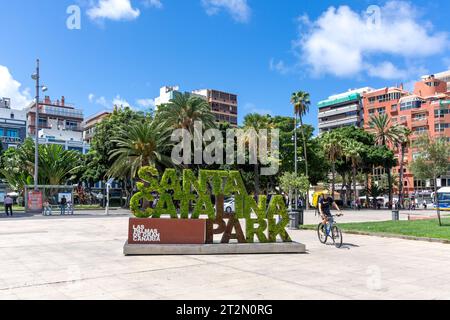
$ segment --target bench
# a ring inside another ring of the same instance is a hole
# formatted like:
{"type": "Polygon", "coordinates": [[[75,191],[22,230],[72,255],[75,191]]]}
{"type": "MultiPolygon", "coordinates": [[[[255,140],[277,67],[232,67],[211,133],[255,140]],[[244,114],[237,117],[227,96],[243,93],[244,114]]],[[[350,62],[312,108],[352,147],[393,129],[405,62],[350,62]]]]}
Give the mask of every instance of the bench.
{"type": "MultiPolygon", "coordinates": [[[[52,216],[53,211],[58,212],[59,216],[61,211],[61,206],[59,205],[50,205],[47,207],[43,207],[42,215],[45,216],[52,216]]],[[[72,215],[74,214],[74,210],[73,206],[66,206],[65,211],[65,215],[72,215]]]]}

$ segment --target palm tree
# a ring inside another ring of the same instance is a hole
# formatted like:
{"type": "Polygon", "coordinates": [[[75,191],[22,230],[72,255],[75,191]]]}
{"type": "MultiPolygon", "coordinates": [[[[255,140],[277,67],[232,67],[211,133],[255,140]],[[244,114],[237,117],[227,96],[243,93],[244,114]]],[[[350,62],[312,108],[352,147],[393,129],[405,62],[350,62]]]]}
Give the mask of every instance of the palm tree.
{"type": "Polygon", "coordinates": [[[170,129],[153,120],[151,121],[135,122],[119,133],[119,138],[112,140],[118,147],[110,152],[110,159],[114,161],[113,164],[108,172],[108,176],[117,178],[134,179],[137,175],[140,168],[151,165],[160,166],[171,166],[170,158],[163,154],[169,146],[170,129]]]}
{"type": "Polygon", "coordinates": [[[208,102],[200,97],[194,96],[187,93],[183,94],[178,92],[174,97],[169,104],[164,105],[159,108],[156,114],[156,117],[167,126],[177,129],[186,129],[192,134],[194,134],[194,126],[195,122],[202,122],[205,129],[214,128],[216,127],[215,122],[215,117],[208,102]]]}
{"type": "Polygon", "coordinates": [[[343,150],[342,138],[336,131],[332,131],[326,133],[320,138],[322,147],[327,158],[331,164],[332,172],[332,194],[334,197],[335,189],[336,165],[336,161],[342,156],[343,150]]]}
{"type": "MultiPolygon", "coordinates": [[[[260,130],[268,129],[272,128],[271,122],[269,117],[265,116],[255,113],[249,114],[244,118],[244,127],[246,130],[253,129],[258,135],[260,132],[260,130]]],[[[255,186],[255,197],[258,198],[260,190],[260,183],[259,174],[260,176],[258,159],[256,159],[256,164],[254,164],[255,186]]],[[[267,142],[270,144],[270,141],[267,142]]]]}
{"type": "MultiPolygon", "coordinates": [[[[372,117],[369,123],[371,129],[374,130],[376,144],[382,146],[387,146],[392,148],[394,146],[400,141],[402,134],[402,130],[399,125],[391,125],[391,120],[387,114],[383,114],[375,117],[372,117]]],[[[389,203],[392,205],[392,184],[391,169],[386,162],[385,169],[387,174],[388,182],[389,203]]]]}
{"type": "MultiPolygon", "coordinates": [[[[299,118],[301,129],[302,136],[303,140],[303,144],[305,164],[305,173],[308,180],[309,180],[308,164],[307,151],[307,146],[303,124],[303,117],[309,112],[309,108],[311,103],[309,93],[303,91],[299,91],[292,94],[291,99],[291,103],[294,107],[295,123],[295,173],[297,173],[297,160],[298,162],[297,153],[297,118],[299,118]]],[[[309,210],[309,189],[307,195],[306,206],[309,210]]]]}
{"type": "Polygon", "coordinates": [[[347,140],[349,141],[344,141],[343,153],[344,153],[346,159],[350,161],[352,166],[352,177],[353,181],[354,199],[356,205],[357,197],[356,180],[357,170],[358,166],[361,161],[361,156],[364,151],[364,145],[361,143],[357,141],[353,140],[347,140]]]}
{"type": "Polygon", "coordinates": [[[79,152],[72,150],[65,150],[63,146],[51,144],[53,145],[41,145],[39,148],[39,184],[60,185],[74,179],[77,172],[81,167],[81,156],[79,152]]]}
{"type": "Polygon", "coordinates": [[[403,201],[404,195],[403,191],[404,181],[403,182],[404,176],[404,161],[406,149],[409,147],[410,143],[410,137],[412,133],[412,131],[408,128],[404,126],[401,126],[401,133],[402,133],[400,137],[399,144],[401,152],[400,170],[399,185],[399,202],[398,202],[403,208],[403,201]]]}

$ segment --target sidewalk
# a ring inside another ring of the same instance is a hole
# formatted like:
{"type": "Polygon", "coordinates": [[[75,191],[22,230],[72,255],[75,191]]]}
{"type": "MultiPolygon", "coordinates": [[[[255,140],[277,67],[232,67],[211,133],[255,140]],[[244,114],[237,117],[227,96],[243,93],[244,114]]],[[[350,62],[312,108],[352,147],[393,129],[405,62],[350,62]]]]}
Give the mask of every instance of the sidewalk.
{"type": "Polygon", "coordinates": [[[98,217],[112,217],[116,216],[121,217],[126,216],[130,216],[130,211],[126,209],[113,208],[109,210],[109,214],[106,216],[105,209],[87,210],[75,210],[74,214],[70,215],[66,214],[61,216],[58,211],[54,211],[51,216],[44,216],[41,214],[30,214],[18,211],[14,213],[13,217],[9,217],[1,211],[0,216],[0,220],[25,219],[50,219],[73,218],[79,218],[83,217],[86,218],[93,217],[91,218],[98,217]]]}

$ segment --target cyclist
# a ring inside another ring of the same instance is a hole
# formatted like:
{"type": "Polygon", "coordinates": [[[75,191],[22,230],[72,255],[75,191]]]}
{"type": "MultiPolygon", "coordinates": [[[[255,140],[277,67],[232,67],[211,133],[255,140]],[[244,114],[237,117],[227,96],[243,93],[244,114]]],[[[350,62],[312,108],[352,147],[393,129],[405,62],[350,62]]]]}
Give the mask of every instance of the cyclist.
{"type": "Polygon", "coordinates": [[[341,210],[334,200],[330,195],[328,190],[326,190],[322,192],[322,196],[319,201],[318,208],[319,206],[319,213],[323,220],[323,224],[326,225],[330,220],[332,221],[331,207],[334,206],[335,208],[338,212],[337,216],[342,216],[341,210]]]}

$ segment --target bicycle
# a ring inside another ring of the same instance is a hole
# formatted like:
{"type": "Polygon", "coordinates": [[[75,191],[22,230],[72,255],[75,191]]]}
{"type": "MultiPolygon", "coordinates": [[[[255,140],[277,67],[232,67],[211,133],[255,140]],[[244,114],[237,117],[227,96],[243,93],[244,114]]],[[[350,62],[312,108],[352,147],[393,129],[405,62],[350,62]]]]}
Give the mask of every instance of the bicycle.
{"type": "Polygon", "coordinates": [[[343,243],[342,231],[341,230],[337,225],[334,220],[334,217],[339,217],[343,215],[332,215],[328,220],[327,224],[325,226],[322,221],[318,226],[318,229],[317,229],[319,241],[323,244],[327,243],[329,237],[331,237],[336,248],[341,248],[343,243]]]}

